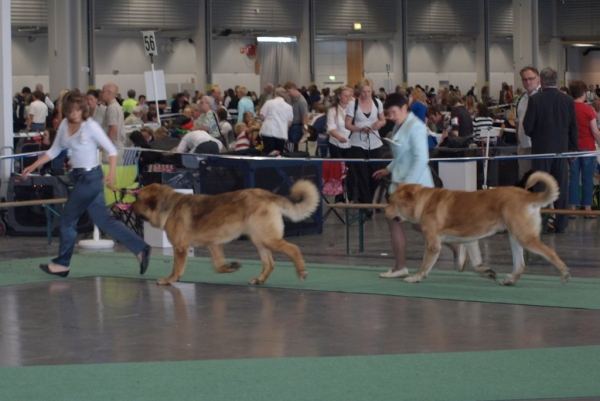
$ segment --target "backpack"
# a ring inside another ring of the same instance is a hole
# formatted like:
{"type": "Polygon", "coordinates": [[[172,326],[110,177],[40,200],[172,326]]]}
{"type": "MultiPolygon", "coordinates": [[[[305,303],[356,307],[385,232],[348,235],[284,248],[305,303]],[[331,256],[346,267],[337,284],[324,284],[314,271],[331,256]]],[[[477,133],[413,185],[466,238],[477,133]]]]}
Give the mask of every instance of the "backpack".
{"type": "Polygon", "coordinates": [[[314,124],[309,126],[309,131],[310,137],[309,135],[308,141],[316,141],[318,137],[318,134],[322,134],[326,132],[327,116],[328,115],[324,114],[316,119],[314,122],[314,124]]]}
{"type": "Polygon", "coordinates": [[[13,132],[18,132],[21,130],[26,128],[26,122],[27,120],[25,114],[25,107],[26,105],[25,100],[20,94],[13,99],[13,132]]]}

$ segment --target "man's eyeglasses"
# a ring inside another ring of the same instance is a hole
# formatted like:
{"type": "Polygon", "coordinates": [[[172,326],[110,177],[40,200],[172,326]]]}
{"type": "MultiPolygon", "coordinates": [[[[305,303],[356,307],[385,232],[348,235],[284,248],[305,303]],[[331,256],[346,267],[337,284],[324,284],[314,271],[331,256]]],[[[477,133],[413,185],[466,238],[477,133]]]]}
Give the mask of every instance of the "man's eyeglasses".
{"type": "Polygon", "coordinates": [[[533,81],[538,77],[532,77],[530,78],[522,78],[522,81],[525,82],[529,82],[533,81]]]}

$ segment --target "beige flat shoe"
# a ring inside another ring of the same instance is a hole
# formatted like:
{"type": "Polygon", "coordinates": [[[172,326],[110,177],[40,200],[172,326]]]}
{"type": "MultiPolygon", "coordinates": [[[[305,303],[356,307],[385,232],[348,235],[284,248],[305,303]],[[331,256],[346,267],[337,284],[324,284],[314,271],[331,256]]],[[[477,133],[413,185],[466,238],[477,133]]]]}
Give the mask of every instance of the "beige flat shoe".
{"type": "Polygon", "coordinates": [[[395,271],[391,269],[388,271],[379,275],[380,278],[404,278],[409,276],[410,274],[407,268],[403,268],[395,271]]]}

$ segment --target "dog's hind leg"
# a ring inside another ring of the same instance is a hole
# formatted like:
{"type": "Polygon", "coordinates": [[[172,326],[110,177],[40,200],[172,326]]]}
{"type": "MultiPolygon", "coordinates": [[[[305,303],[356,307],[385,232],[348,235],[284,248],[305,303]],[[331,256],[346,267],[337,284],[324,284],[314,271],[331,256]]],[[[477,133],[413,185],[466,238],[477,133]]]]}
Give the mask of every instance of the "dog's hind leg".
{"type": "MultiPolygon", "coordinates": [[[[286,241],[280,238],[281,239],[274,239],[262,242],[262,245],[272,251],[280,252],[288,256],[293,262],[295,266],[297,271],[297,275],[300,281],[304,281],[306,279],[307,275],[302,254],[300,250],[297,246],[286,241]]],[[[270,275],[271,271],[267,271],[269,272],[264,276],[264,283],[270,275]]],[[[258,278],[259,279],[263,278],[264,270],[258,278]]]]}
{"type": "Polygon", "coordinates": [[[484,277],[488,278],[495,281],[496,279],[496,272],[493,270],[483,265],[483,261],[478,241],[474,241],[465,244],[469,258],[471,262],[472,269],[484,277]]]}
{"type": "Polygon", "coordinates": [[[524,247],[530,251],[539,255],[540,255],[553,264],[559,271],[561,275],[561,279],[562,283],[566,283],[570,277],[570,273],[568,268],[565,264],[559,257],[554,250],[542,243],[538,236],[531,238],[527,241],[521,241],[524,247]]]}
{"type": "Polygon", "coordinates": [[[214,270],[218,273],[232,273],[237,271],[241,266],[241,264],[237,262],[233,262],[229,265],[225,264],[225,258],[223,250],[221,245],[215,244],[207,245],[207,246],[212,258],[214,270]]]}
{"type": "Polygon", "coordinates": [[[189,244],[180,245],[174,246],[174,259],[173,270],[170,276],[166,278],[161,278],[156,282],[160,285],[170,284],[179,280],[183,274],[185,270],[188,254],[189,244]]]}
{"type": "Polygon", "coordinates": [[[515,285],[520,277],[523,273],[525,268],[525,264],[523,251],[523,247],[513,235],[509,231],[509,238],[511,246],[513,266],[513,269],[511,273],[506,275],[504,279],[499,283],[502,285],[515,285]]]}
{"type": "Polygon", "coordinates": [[[270,275],[274,267],[274,261],[272,255],[272,253],[269,249],[259,245],[257,245],[257,249],[263,265],[263,268],[259,276],[250,280],[248,284],[255,285],[260,285],[264,284],[266,280],[270,275]]]}

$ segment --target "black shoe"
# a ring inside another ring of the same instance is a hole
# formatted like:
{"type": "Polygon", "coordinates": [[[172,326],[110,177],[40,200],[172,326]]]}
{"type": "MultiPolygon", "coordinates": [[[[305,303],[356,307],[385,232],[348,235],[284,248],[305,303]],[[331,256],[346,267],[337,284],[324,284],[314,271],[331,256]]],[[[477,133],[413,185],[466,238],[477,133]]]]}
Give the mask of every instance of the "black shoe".
{"type": "Polygon", "coordinates": [[[147,246],[142,252],[142,260],[140,263],[140,275],[144,275],[148,268],[149,264],[149,259],[151,250],[151,246],[147,246]]]}
{"type": "Polygon", "coordinates": [[[47,264],[40,264],[39,266],[41,270],[48,274],[63,277],[67,277],[69,274],[70,270],[65,271],[61,272],[53,272],[49,269],[49,265],[47,264]]]}

